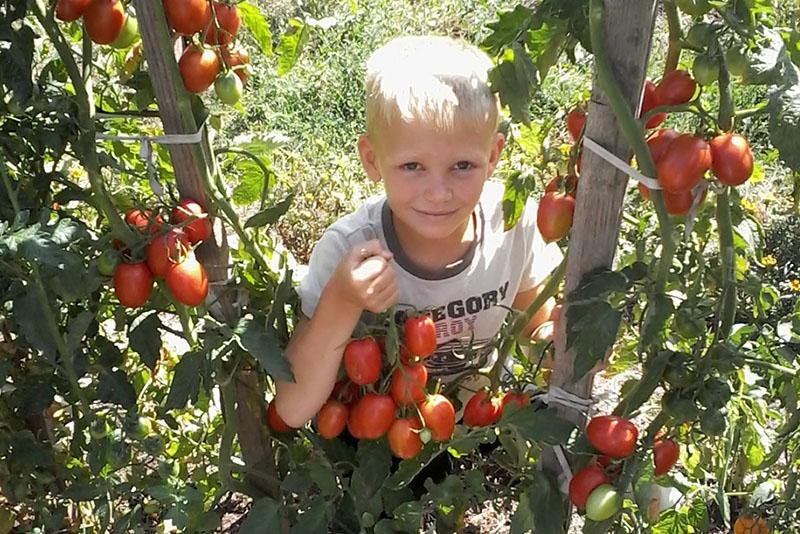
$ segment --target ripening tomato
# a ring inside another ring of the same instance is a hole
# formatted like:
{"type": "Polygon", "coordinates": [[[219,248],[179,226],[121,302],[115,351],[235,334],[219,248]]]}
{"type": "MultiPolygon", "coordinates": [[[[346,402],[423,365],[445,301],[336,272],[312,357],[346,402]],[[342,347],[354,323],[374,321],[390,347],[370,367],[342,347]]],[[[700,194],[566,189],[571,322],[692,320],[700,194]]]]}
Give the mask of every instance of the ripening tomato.
{"type": "Polygon", "coordinates": [[[622,502],[622,498],[618,491],[610,484],[601,484],[592,491],[589,495],[586,502],[586,517],[594,521],[604,521],[612,517],[620,509],[622,502]]]}
{"type": "Polygon", "coordinates": [[[593,417],[586,428],[588,440],[595,449],[613,458],[625,458],[634,452],[638,436],[638,430],[632,422],[622,417],[611,415],[593,417]]]}
{"type": "Polygon", "coordinates": [[[83,13],[83,19],[85,30],[92,41],[98,44],[109,44],[116,39],[123,27],[126,16],[124,6],[120,0],[92,0],[91,4],[87,7],[83,13]]]}
{"type": "Polygon", "coordinates": [[[184,50],[179,61],[179,71],[185,87],[187,91],[194,93],[201,93],[207,90],[214,82],[220,70],[220,62],[217,54],[215,50],[208,48],[200,48],[195,45],[191,45],[184,50]]]}
{"type": "Polygon", "coordinates": [[[359,386],[348,379],[344,379],[336,382],[330,395],[330,399],[338,400],[348,405],[358,397],[359,393],[359,386]]]}
{"type": "Polygon", "coordinates": [[[466,404],[463,415],[464,424],[471,427],[483,427],[488,426],[497,422],[502,414],[502,399],[493,395],[489,396],[486,390],[480,390],[473,395],[466,404]]]}
{"type": "Polygon", "coordinates": [[[206,30],[204,39],[206,43],[218,45],[226,45],[230,43],[239,31],[241,21],[238,9],[235,5],[227,4],[215,1],[213,4],[213,11],[220,28],[216,28],[213,23],[206,30]]]}
{"type": "MultiPolygon", "coordinates": [[[[643,91],[643,96],[640,117],[644,115],[652,109],[659,106],[660,104],[655,95],[656,87],[654,83],[650,80],[646,80],[643,91]]],[[[648,129],[657,127],[666,119],[667,114],[662,112],[654,115],[649,118],[645,125],[648,129]]]]}
{"type": "Polygon", "coordinates": [[[586,120],[586,113],[581,107],[575,107],[568,112],[566,122],[569,135],[572,140],[575,141],[579,138],[585,126],[586,120]]]}
{"type": "Polygon", "coordinates": [[[720,182],[726,185],[737,186],[748,180],[753,173],[753,156],[748,141],[741,135],[730,133],[726,133],[711,139],[710,146],[712,159],[711,170],[720,182]]]}
{"type": "Polygon", "coordinates": [[[659,129],[647,138],[647,144],[653,161],[657,164],[666,151],[668,147],[680,134],[674,130],[670,129],[659,129]]]}
{"type": "Polygon", "coordinates": [[[435,350],[437,345],[435,325],[430,315],[421,315],[407,318],[404,323],[404,338],[405,344],[409,351],[414,355],[423,358],[430,356],[435,350]]]}
{"type": "Polygon", "coordinates": [[[541,235],[546,242],[551,242],[560,240],[568,234],[572,226],[575,204],[575,200],[572,196],[565,193],[560,193],[550,192],[545,194],[539,203],[537,214],[537,226],[541,235]]]}
{"type": "Polygon", "coordinates": [[[274,400],[267,404],[267,422],[269,427],[275,432],[282,433],[290,431],[291,427],[285,423],[279,414],[277,413],[274,400]]]}
{"type": "Polygon", "coordinates": [[[425,389],[428,377],[428,371],[426,366],[420,363],[398,367],[392,374],[390,389],[390,394],[397,405],[401,406],[406,405],[413,405],[425,400],[425,389]]]}
{"type": "Polygon", "coordinates": [[[671,142],[657,164],[657,178],[663,189],[670,192],[676,193],[690,190],[699,183],[705,173],[711,166],[712,160],[710,147],[705,141],[690,134],[682,134],[671,142]]]}
{"type": "Polygon", "coordinates": [[[603,484],[607,484],[611,483],[611,479],[599,465],[590,462],[574,474],[571,479],[569,485],[569,495],[572,502],[577,508],[584,508],[589,495],[594,489],[603,484]]]}
{"type": "Polygon", "coordinates": [[[349,413],[348,407],[343,403],[337,400],[328,400],[319,411],[317,415],[317,425],[318,433],[323,437],[327,439],[333,439],[340,435],[346,426],[349,413]]]}
{"type": "Polygon", "coordinates": [[[113,286],[117,297],[119,301],[124,307],[133,308],[140,307],[146,303],[151,293],[153,284],[153,277],[144,261],[139,263],[122,263],[118,264],[114,272],[113,279],[113,286]]]}
{"type": "Polygon", "coordinates": [[[182,226],[188,238],[190,243],[195,244],[210,239],[212,232],[212,227],[210,219],[207,215],[206,210],[197,202],[188,198],[184,198],[180,202],[171,212],[171,222],[182,226]],[[184,225],[182,224],[191,218],[194,219],[184,225]]]}
{"type": "Polygon", "coordinates": [[[344,350],[343,364],[347,375],[354,384],[363,385],[374,383],[379,378],[381,369],[382,361],[380,347],[374,338],[369,337],[361,339],[349,341],[344,350]]]}
{"type": "Polygon", "coordinates": [[[165,281],[171,292],[177,301],[185,305],[193,307],[203,303],[208,293],[208,280],[204,267],[196,258],[194,252],[189,252],[184,259],[179,263],[170,265],[165,275],[165,281]]]}
{"type": "MultiPolygon", "coordinates": [[[[667,212],[671,215],[686,215],[689,211],[694,201],[692,190],[673,193],[666,191],[662,191],[662,195],[667,212]]],[[[650,199],[650,190],[640,182],[638,188],[643,198],[650,199]]],[[[700,202],[701,204],[706,197],[707,191],[703,190],[700,202]]]]}
{"type": "Polygon", "coordinates": [[[134,208],[127,211],[125,218],[126,223],[133,227],[141,233],[148,232],[152,234],[157,233],[161,228],[164,221],[160,215],[153,216],[151,210],[144,210],[144,211],[134,208]]]}
{"type": "Polygon", "coordinates": [[[106,249],[96,258],[96,267],[100,275],[107,277],[112,277],[120,259],[120,254],[115,249],[106,249]]]}
{"type": "Polygon", "coordinates": [[[159,278],[163,277],[171,265],[176,263],[180,263],[190,248],[188,239],[183,231],[177,228],[171,228],[164,234],[159,234],[151,241],[147,247],[146,256],[147,265],[154,277],[159,278]]]}
{"type": "Polygon", "coordinates": [[[501,413],[504,411],[507,405],[514,405],[520,408],[522,408],[530,404],[530,398],[528,394],[522,391],[507,391],[503,396],[501,402],[501,413]]]}
{"type": "Polygon", "coordinates": [[[208,0],[163,0],[163,6],[168,24],[177,32],[182,34],[189,35],[199,32],[208,26],[211,21],[211,9],[208,0]]]}
{"type": "Polygon", "coordinates": [[[740,515],[734,524],[734,534],[769,534],[769,527],[767,521],[761,517],[756,518],[748,515],[740,515]]]}
{"type": "Polygon", "coordinates": [[[419,410],[426,428],[430,430],[432,439],[438,442],[446,441],[451,437],[455,426],[455,410],[451,402],[443,395],[439,394],[435,394],[427,397],[419,406],[419,410]]]}
{"type": "Polygon", "coordinates": [[[55,17],[60,20],[65,22],[74,21],[81,17],[91,2],[93,0],[58,0],[55,9],[55,17]]]}
{"type": "Polygon", "coordinates": [[[219,75],[214,84],[216,94],[222,103],[231,106],[235,106],[241,98],[243,88],[241,79],[234,71],[230,70],[229,71],[219,75]]]}
{"type": "Polygon", "coordinates": [[[347,424],[350,434],[354,437],[360,439],[379,439],[389,430],[395,418],[396,405],[390,396],[372,393],[368,393],[356,402],[350,410],[347,424]]]}
{"type": "Polygon", "coordinates": [[[665,474],[676,464],[679,457],[679,447],[677,443],[671,439],[655,442],[653,449],[654,475],[659,476],[665,474]]]}
{"type": "Polygon", "coordinates": [[[246,67],[250,61],[249,52],[243,48],[238,48],[232,51],[229,51],[227,46],[221,48],[222,57],[225,64],[235,72],[243,84],[245,83],[248,76],[248,71],[246,67]]]}
{"type": "Polygon", "coordinates": [[[129,47],[139,39],[139,30],[137,18],[129,14],[125,19],[124,25],[115,39],[110,43],[112,47],[119,49],[124,49],[129,47]]]}
{"type": "Polygon", "coordinates": [[[695,93],[697,84],[688,72],[684,70],[674,70],[665,74],[655,89],[655,97],[659,105],[679,105],[689,102],[695,93]]]}
{"type": "Polygon", "coordinates": [[[417,417],[408,417],[395,420],[392,424],[388,432],[388,440],[391,451],[397,457],[403,459],[409,459],[415,457],[420,451],[423,445],[420,436],[422,425],[417,417]]]}

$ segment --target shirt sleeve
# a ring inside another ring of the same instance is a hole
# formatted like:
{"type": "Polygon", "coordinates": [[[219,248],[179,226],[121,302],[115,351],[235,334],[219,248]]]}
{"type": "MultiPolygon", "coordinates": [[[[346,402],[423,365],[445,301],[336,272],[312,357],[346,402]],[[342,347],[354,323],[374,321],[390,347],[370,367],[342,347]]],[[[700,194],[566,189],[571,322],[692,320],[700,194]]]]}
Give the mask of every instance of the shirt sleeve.
{"type": "Polygon", "coordinates": [[[349,248],[347,241],[339,232],[330,229],[324,232],[312,251],[307,272],[300,282],[297,291],[301,300],[301,310],[306,317],[311,318],[317,306],[321,294],[332,274],[349,248]]]}
{"type": "Polygon", "coordinates": [[[556,242],[546,243],[540,233],[536,223],[536,216],[539,204],[534,200],[529,198],[526,204],[524,216],[520,222],[526,241],[529,245],[527,249],[521,283],[520,291],[528,291],[540,283],[556,269],[563,259],[563,253],[556,242]]]}

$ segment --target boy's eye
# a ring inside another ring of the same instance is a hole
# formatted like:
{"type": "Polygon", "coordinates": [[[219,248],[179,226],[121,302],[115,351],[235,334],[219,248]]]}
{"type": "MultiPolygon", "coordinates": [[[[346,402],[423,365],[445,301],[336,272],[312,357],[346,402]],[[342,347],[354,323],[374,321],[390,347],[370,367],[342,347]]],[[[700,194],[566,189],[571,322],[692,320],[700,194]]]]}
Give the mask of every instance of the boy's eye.
{"type": "Polygon", "coordinates": [[[460,161],[455,164],[455,168],[458,170],[467,170],[471,168],[472,166],[471,162],[465,160],[461,160],[463,161],[460,161]]]}
{"type": "Polygon", "coordinates": [[[418,170],[419,170],[420,165],[416,162],[407,162],[409,163],[404,163],[402,166],[403,170],[413,171],[418,170]]]}

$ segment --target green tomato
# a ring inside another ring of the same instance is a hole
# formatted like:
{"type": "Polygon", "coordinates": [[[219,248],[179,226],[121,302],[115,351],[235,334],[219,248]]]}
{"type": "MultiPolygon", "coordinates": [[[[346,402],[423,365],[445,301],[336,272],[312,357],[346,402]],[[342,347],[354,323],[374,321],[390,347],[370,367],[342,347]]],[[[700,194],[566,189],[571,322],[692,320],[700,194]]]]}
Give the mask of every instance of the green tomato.
{"type": "Polygon", "coordinates": [[[693,25],[687,33],[686,38],[687,43],[695,47],[703,49],[709,45],[713,36],[713,29],[711,25],[706,23],[700,23],[693,25]]]}
{"type": "Polygon", "coordinates": [[[119,261],[119,253],[112,249],[105,249],[96,260],[96,266],[100,275],[107,277],[112,277],[119,261]]]}
{"type": "Polygon", "coordinates": [[[594,521],[604,521],[615,515],[620,508],[622,503],[622,497],[612,485],[608,484],[602,484],[594,489],[590,494],[586,502],[586,514],[588,518],[594,521]]]}
{"type": "Polygon", "coordinates": [[[723,434],[727,425],[724,414],[720,411],[708,409],[704,412],[700,419],[701,431],[708,436],[719,436],[723,434]]]}
{"type": "Polygon", "coordinates": [[[127,15],[124,24],[116,38],[110,43],[112,47],[119,49],[124,49],[130,47],[135,42],[139,40],[139,33],[138,22],[135,16],[127,15]]]}
{"type": "Polygon", "coordinates": [[[693,75],[697,82],[704,86],[710,85],[718,79],[719,75],[719,65],[715,59],[705,54],[696,56],[692,69],[693,75]]]}
{"type": "Polygon", "coordinates": [[[219,99],[226,105],[233,106],[237,104],[242,96],[243,85],[238,75],[230,69],[228,72],[219,76],[214,83],[215,91],[219,99]]]}
{"type": "Polygon", "coordinates": [[[706,325],[703,319],[693,316],[692,311],[686,308],[679,308],[674,317],[673,326],[676,332],[684,339],[694,339],[700,337],[706,330],[706,325]]]}
{"type": "Polygon", "coordinates": [[[735,48],[729,48],[725,54],[725,59],[727,68],[731,75],[742,77],[746,75],[748,70],[749,64],[747,57],[742,50],[735,48]]]}
{"type": "Polygon", "coordinates": [[[113,443],[110,449],[108,459],[111,466],[115,469],[119,469],[128,465],[131,460],[131,451],[130,447],[127,443],[120,441],[113,443]]]}

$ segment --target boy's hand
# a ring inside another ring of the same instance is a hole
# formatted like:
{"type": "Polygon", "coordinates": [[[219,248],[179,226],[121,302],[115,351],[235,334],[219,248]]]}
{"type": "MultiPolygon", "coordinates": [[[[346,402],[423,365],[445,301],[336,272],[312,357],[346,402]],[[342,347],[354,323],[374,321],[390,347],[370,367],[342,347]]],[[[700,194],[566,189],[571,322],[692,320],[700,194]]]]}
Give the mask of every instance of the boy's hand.
{"type": "Polygon", "coordinates": [[[329,284],[334,284],[337,292],[341,298],[345,299],[362,310],[367,310],[374,313],[384,312],[397,301],[397,292],[394,271],[388,261],[393,257],[392,253],[382,248],[378,240],[372,240],[355,246],[343,257],[331,278],[329,284]]]}

